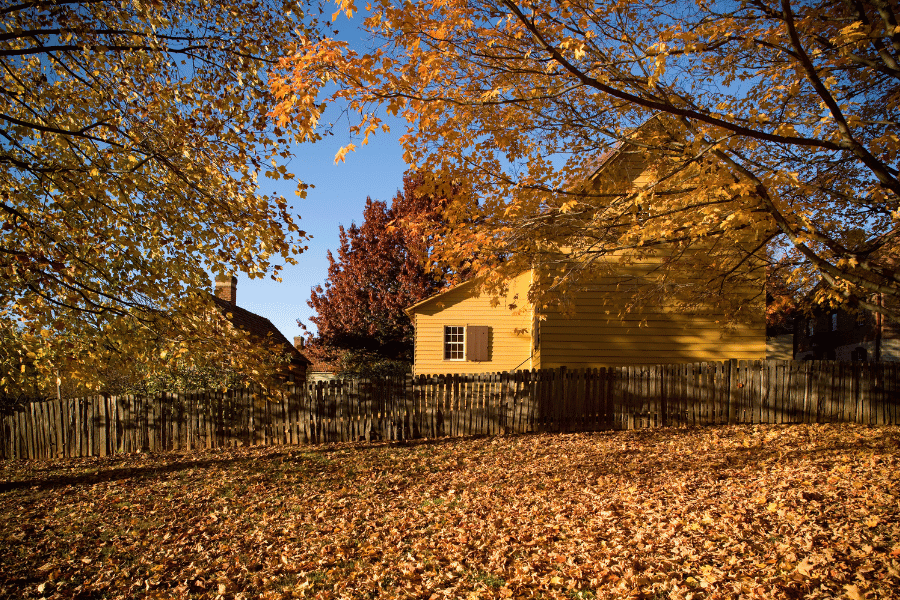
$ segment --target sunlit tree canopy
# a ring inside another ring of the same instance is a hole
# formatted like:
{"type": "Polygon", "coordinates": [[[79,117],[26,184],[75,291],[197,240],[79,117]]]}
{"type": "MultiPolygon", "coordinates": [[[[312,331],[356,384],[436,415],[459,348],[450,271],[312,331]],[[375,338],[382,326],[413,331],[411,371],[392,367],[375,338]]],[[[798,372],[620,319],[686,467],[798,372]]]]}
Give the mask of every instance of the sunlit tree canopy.
{"type": "MultiPolygon", "coordinates": [[[[274,82],[280,120],[312,123],[328,103],[339,103],[359,115],[354,130],[361,138],[378,134],[386,115],[399,115],[409,123],[403,142],[409,162],[438,176],[464,178],[474,191],[472,201],[455,208],[467,224],[446,237],[435,255],[453,263],[466,262],[477,272],[508,275],[535,263],[547,249],[565,249],[579,256],[565,276],[537,280],[532,299],[579,279],[578,270],[609,268],[610,262],[657,251],[670,256],[702,257],[707,290],[729,291],[734,277],[744,277],[766,256],[797,256],[797,270],[789,277],[822,279],[821,300],[854,304],[899,316],[897,260],[900,39],[895,4],[877,0],[854,2],[764,0],[708,3],[652,0],[591,1],[447,0],[404,2],[375,0],[369,4],[365,24],[372,37],[371,50],[362,53],[335,39],[306,46],[287,62],[293,73],[274,82]],[[592,178],[610,150],[643,157],[643,175],[618,187],[592,178]]],[[[337,10],[349,16],[357,9],[351,0],[342,1],[337,10]]]]}
{"type": "Polygon", "coordinates": [[[280,57],[296,53],[304,36],[312,36],[319,23],[291,0],[193,0],[189,2],[76,0],[12,1],[0,8],[0,311],[2,387],[40,389],[62,376],[96,390],[101,370],[147,372],[212,357],[255,378],[262,373],[262,358],[248,358],[249,344],[214,310],[209,295],[211,273],[243,273],[251,277],[274,276],[302,250],[305,237],[284,198],[260,194],[259,178],[292,178],[286,167],[288,154],[278,146],[285,136],[266,116],[274,101],[267,78],[280,57]]]}

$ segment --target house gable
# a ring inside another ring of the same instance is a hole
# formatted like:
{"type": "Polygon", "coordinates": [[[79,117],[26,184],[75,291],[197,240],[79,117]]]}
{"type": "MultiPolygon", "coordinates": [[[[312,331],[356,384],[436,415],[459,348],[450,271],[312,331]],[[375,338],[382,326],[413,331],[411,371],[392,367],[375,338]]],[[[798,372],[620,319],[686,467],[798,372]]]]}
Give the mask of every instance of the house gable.
{"type": "Polygon", "coordinates": [[[407,310],[415,329],[414,374],[479,373],[531,368],[533,311],[526,301],[531,274],[527,272],[511,280],[507,296],[496,300],[487,294],[477,295],[477,282],[468,282],[431,297],[407,310]]]}
{"type": "Polygon", "coordinates": [[[311,362],[266,318],[236,305],[235,293],[236,279],[228,286],[217,285],[216,294],[212,295],[212,300],[222,313],[233,326],[249,334],[253,340],[261,346],[265,346],[288,357],[289,362],[282,375],[295,381],[304,381],[306,377],[306,371],[311,362]],[[227,294],[222,292],[223,287],[227,290],[227,294]]]}
{"type": "MultiPolygon", "coordinates": [[[[751,226],[737,226],[725,245],[716,236],[688,238],[679,232],[678,218],[666,216],[675,207],[688,207],[698,201],[693,181],[698,169],[714,169],[712,162],[678,170],[664,161],[651,161],[640,137],[662,134],[677,137],[677,127],[671,134],[667,123],[652,119],[635,132],[634,140],[619,144],[615,150],[599,158],[591,175],[573,186],[571,197],[588,199],[576,210],[567,210],[568,202],[547,210],[543,215],[557,223],[559,238],[547,239],[536,236],[520,255],[511,256],[502,268],[514,270],[531,267],[529,283],[538,282],[532,297],[539,306],[517,326],[531,330],[528,360],[509,367],[477,363],[456,366],[452,361],[432,361],[441,355],[442,324],[485,324],[504,315],[503,309],[471,297],[464,286],[417,305],[414,316],[416,329],[415,372],[473,373],[514,368],[581,368],[620,365],[644,365],[766,358],[762,262],[746,255],[757,250],[764,233],[751,226]],[[636,222],[664,221],[671,236],[645,239],[632,226],[631,216],[636,222]],[[619,222],[607,222],[599,213],[606,202],[618,201],[619,222]],[[714,277],[721,273],[729,273],[727,287],[714,277]],[[562,296],[553,297],[556,289],[563,289],[562,296]]],[[[741,202],[722,202],[723,187],[710,185],[700,191],[722,211],[740,208],[741,202]]],[[[528,285],[523,286],[519,297],[528,298],[528,285]]]]}

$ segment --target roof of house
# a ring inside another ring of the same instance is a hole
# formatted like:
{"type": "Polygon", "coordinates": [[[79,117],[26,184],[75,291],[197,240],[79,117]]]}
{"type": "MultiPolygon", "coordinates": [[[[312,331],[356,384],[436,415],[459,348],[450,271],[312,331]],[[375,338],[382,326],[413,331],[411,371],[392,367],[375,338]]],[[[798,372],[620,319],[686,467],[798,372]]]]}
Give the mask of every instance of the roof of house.
{"type": "MultiPolygon", "coordinates": [[[[336,373],[338,370],[331,364],[323,360],[319,359],[311,360],[311,364],[308,368],[308,372],[313,373],[336,373]]],[[[308,361],[310,359],[307,357],[308,361]]]]}
{"type": "Polygon", "coordinates": [[[291,357],[292,361],[298,361],[311,364],[310,360],[299,351],[293,345],[268,319],[213,295],[213,299],[226,315],[230,315],[229,320],[237,327],[245,331],[255,338],[272,340],[282,346],[291,357]]]}
{"type": "Polygon", "coordinates": [[[404,309],[404,311],[411,319],[415,310],[439,298],[464,286],[469,285],[477,281],[478,277],[477,278],[469,279],[445,289],[441,290],[430,296],[404,309]]]}

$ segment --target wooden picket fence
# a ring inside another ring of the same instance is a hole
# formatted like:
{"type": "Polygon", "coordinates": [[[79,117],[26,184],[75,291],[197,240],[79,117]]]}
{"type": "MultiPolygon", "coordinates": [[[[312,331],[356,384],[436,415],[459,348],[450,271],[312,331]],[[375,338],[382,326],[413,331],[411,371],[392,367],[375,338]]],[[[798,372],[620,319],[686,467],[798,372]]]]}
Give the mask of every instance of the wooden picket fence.
{"type": "Polygon", "coordinates": [[[249,389],[224,393],[164,394],[156,397],[109,396],[33,402],[2,416],[0,427],[0,458],[39,458],[97,456],[144,451],[189,450],[263,444],[293,444],[406,439],[536,432],[566,432],[716,424],[845,422],[875,424],[900,424],[900,363],[858,363],[778,361],[733,361],[673,365],[522,371],[471,376],[441,375],[379,381],[349,380],[318,382],[294,388],[279,401],[262,401],[249,389]]]}

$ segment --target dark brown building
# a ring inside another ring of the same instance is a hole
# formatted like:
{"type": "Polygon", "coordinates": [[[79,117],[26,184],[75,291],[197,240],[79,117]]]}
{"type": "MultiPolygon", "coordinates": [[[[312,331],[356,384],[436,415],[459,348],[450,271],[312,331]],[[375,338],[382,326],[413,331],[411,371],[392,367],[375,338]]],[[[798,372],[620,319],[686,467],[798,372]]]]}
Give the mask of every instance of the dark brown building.
{"type": "Polygon", "coordinates": [[[295,382],[301,383],[305,381],[307,368],[311,363],[268,319],[238,306],[236,302],[236,292],[237,278],[232,276],[217,276],[215,280],[215,300],[226,315],[230,315],[230,320],[234,326],[248,333],[255,339],[262,341],[271,341],[283,348],[290,357],[290,361],[287,371],[287,377],[295,382]]]}
{"type": "Polygon", "coordinates": [[[854,312],[838,308],[836,309],[817,309],[810,315],[799,316],[795,321],[794,342],[794,359],[799,360],[876,361],[900,361],[900,324],[890,320],[881,315],[862,310],[854,312]]]}

